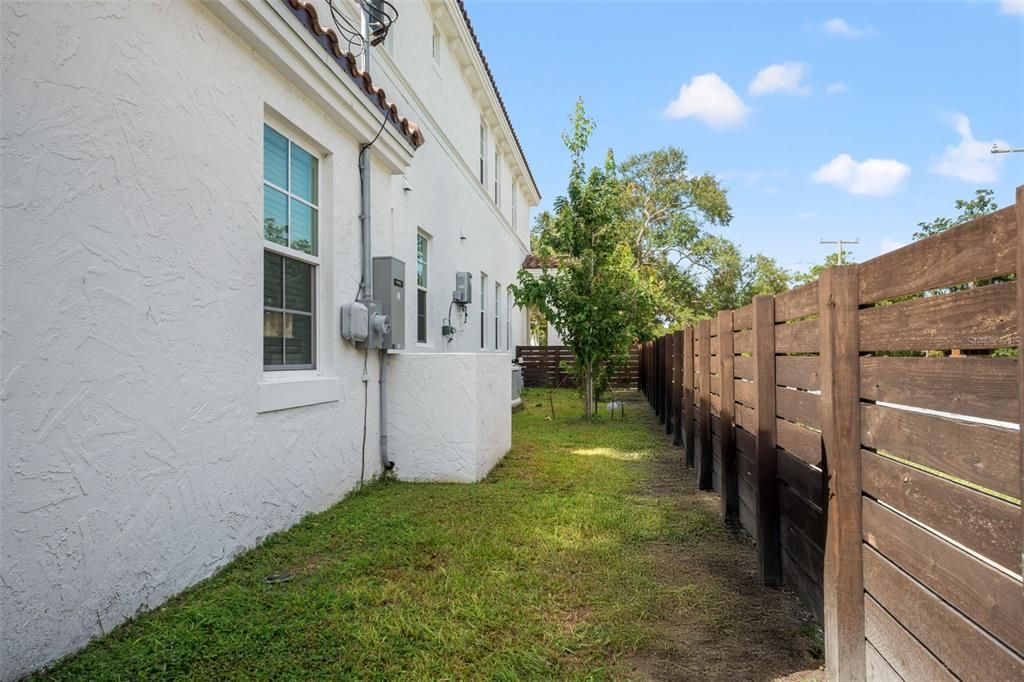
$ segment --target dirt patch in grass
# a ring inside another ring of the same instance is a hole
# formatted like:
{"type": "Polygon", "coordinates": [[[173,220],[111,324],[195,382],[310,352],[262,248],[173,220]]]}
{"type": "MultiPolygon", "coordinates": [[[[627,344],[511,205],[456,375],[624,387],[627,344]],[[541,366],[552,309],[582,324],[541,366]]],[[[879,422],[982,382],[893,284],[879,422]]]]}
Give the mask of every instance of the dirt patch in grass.
{"type": "MultiPolygon", "coordinates": [[[[659,635],[653,646],[642,648],[626,660],[628,677],[644,680],[812,680],[824,678],[815,622],[790,591],[766,588],[760,580],[754,543],[744,530],[731,530],[720,523],[721,499],[717,494],[698,491],[694,474],[685,467],[683,449],[671,446],[671,436],[667,436],[649,461],[639,494],[670,507],[679,524],[700,525],[711,522],[696,542],[651,542],[645,547],[653,561],[653,576],[666,593],[655,624],[659,635]]],[[[636,411],[647,408],[639,397],[629,406],[636,411]]],[[[651,414],[651,428],[661,428],[651,414]]]]}

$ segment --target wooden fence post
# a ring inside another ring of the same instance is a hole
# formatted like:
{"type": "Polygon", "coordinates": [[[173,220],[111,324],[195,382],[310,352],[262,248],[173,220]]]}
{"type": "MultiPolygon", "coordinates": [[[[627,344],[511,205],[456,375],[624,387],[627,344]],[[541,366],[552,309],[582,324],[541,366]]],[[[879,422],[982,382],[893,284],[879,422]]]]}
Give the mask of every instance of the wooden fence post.
{"type": "Polygon", "coordinates": [[[699,465],[697,470],[698,480],[698,489],[703,490],[713,490],[713,455],[711,439],[710,364],[710,320],[701,320],[700,325],[700,402],[702,413],[701,429],[700,436],[701,446],[699,454],[699,465]]]}
{"type": "MultiPolygon", "coordinates": [[[[1018,319],[1017,336],[1018,360],[1017,358],[1018,381],[1019,423],[1020,433],[1024,434],[1024,186],[1017,186],[1015,211],[1017,230],[1017,258],[1016,271],[1017,315],[1018,319]]],[[[1024,490],[1024,435],[1019,438],[1020,452],[1021,490],[1024,490]]],[[[1024,554],[1019,569],[1024,573],[1024,554]]],[[[1024,538],[1024,518],[1022,518],[1022,538],[1024,538]]],[[[1024,507],[1022,507],[1022,516],[1024,516],[1024,507]]]]}
{"type": "Polygon", "coordinates": [[[665,421],[665,434],[672,434],[674,427],[673,421],[674,409],[674,390],[673,381],[674,335],[670,334],[665,334],[665,383],[666,389],[664,399],[665,421]]]}
{"type": "Polygon", "coordinates": [[[683,393],[683,417],[685,460],[686,466],[694,468],[694,455],[695,451],[694,438],[694,364],[693,341],[694,331],[693,327],[687,327],[683,333],[683,373],[682,377],[683,393]]]}
{"type": "Polygon", "coordinates": [[[824,570],[824,622],[826,666],[831,680],[862,681],[866,673],[865,652],[861,456],[860,447],[858,277],[857,266],[831,267],[822,272],[819,281],[819,312],[821,398],[820,402],[824,467],[827,473],[828,484],[824,570]]]}
{"type": "Polygon", "coordinates": [[[762,580],[766,585],[777,586],[782,584],[779,495],[777,476],[776,430],[776,407],[774,298],[769,295],[755,296],[753,304],[753,353],[756,397],[755,406],[757,432],[756,437],[756,471],[757,505],[756,516],[759,559],[762,580]]]}
{"type": "Polygon", "coordinates": [[[682,415],[683,411],[682,400],[682,358],[683,334],[681,330],[673,332],[673,363],[672,367],[673,387],[673,445],[682,446],[682,415]]]}
{"type": "Polygon", "coordinates": [[[656,346],[656,350],[655,354],[656,360],[656,381],[655,410],[659,419],[659,423],[664,423],[663,400],[663,383],[664,379],[663,366],[664,366],[663,359],[664,344],[663,337],[659,337],[655,342],[656,346]]]}
{"type": "Polygon", "coordinates": [[[721,479],[721,497],[723,518],[729,523],[738,523],[739,511],[738,484],[738,470],[734,445],[734,412],[735,406],[733,322],[733,311],[720,311],[719,316],[719,331],[720,397],[721,401],[720,418],[721,431],[720,435],[722,468],[721,479]]]}

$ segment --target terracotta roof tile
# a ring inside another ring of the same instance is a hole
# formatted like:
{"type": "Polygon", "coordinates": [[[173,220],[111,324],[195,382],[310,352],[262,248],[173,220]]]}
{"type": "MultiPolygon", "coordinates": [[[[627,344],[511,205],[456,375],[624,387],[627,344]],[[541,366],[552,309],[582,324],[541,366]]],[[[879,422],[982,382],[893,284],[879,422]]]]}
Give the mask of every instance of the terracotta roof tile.
{"type": "Polygon", "coordinates": [[[521,266],[521,269],[557,268],[560,264],[560,260],[556,258],[541,259],[541,258],[533,254],[528,254],[525,258],[521,266]]]}
{"type": "Polygon", "coordinates": [[[390,121],[409,142],[415,148],[421,147],[425,140],[417,125],[400,116],[396,105],[388,100],[384,89],[373,85],[371,75],[367,72],[360,69],[356,58],[352,53],[342,48],[337,35],[333,29],[325,28],[320,24],[315,7],[310,3],[299,0],[282,0],[292,12],[306,27],[335,60],[353,79],[357,85],[380,110],[385,113],[390,121]]]}
{"type": "Polygon", "coordinates": [[[512,124],[506,107],[494,77],[471,22],[463,0],[457,0],[464,20],[489,79],[517,147],[523,159],[526,169],[537,195],[540,197],[540,193],[516,132],[512,124]]]}

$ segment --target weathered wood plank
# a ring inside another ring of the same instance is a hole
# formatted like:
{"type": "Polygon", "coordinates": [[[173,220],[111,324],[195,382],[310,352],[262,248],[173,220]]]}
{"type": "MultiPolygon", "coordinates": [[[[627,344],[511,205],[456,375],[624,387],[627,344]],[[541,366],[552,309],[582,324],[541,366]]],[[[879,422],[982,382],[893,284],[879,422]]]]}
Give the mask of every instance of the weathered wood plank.
{"type": "Polygon", "coordinates": [[[719,363],[721,386],[721,405],[720,409],[721,423],[721,498],[723,519],[731,524],[738,520],[738,478],[734,435],[735,385],[734,377],[733,316],[732,311],[722,311],[719,315],[720,344],[721,352],[719,363]]]}
{"type": "Polygon", "coordinates": [[[776,380],[778,385],[787,386],[808,390],[819,390],[821,386],[819,373],[818,369],[820,358],[815,356],[807,356],[785,357],[776,357],[776,380]]]}
{"type": "Polygon", "coordinates": [[[817,313],[818,307],[818,281],[782,292],[775,297],[775,322],[783,322],[817,313]]]}
{"type": "Polygon", "coordinates": [[[677,330],[673,335],[672,385],[673,389],[672,403],[673,407],[673,446],[681,446],[683,442],[683,420],[682,381],[683,334],[681,330],[677,330]]]}
{"type": "Polygon", "coordinates": [[[756,440],[754,435],[742,428],[738,427],[734,429],[734,436],[736,449],[753,462],[756,454],[756,440]]]}
{"type": "Polygon", "coordinates": [[[928,681],[957,680],[946,667],[899,623],[869,594],[865,594],[865,625],[867,639],[903,679],[928,681]]]}
{"type": "Polygon", "coordinates": [[[869,640],[866,645],[866,678],[867,682],[904,682],[902,676],[901,678],[872,644],[869,640]]]}
{"type": "Polygon", "coordinates": [[[884,556],[945,600],[1005,644],[1019,652],[1024,652],[1024,594],[1021,583],[892,511],[865,496],[863,503],[865,541],[884,556]]]}
{"type": "Polygon", "coordinates": [[[886,299],[1004,274],[1015,272],[1017,252],[1015,231],[1016,227],[1013,207],[1007,207],[996,212],[867,261],[859,266],[859,303],[866,304],[886,299]]]}
{"type": "MultiPolygon", "coordinates": [[[[867,591],[893,618],[934,654],[956,675],[964,679],[991,680],[1024,680],[1024,659],[986,633],[890,562],[870,546],[864,546],[864,580],[867,591]]],[[[888,651],[872,640],[879,649],[892,661],[888,651]]],[[[918,673],[913,679],[931,679],[918,673]]]]}
{"type": "Polygon", "coordinates": [[[757,435],[757,417],[753,407],[739,404],[735,404],[735,408],[734,417],[736,425],[751,434],[757,435]]]}
{"type": "Polygon", "coordinates": [[[753,358],[749,356],[742,356],[736,355],[734,361],[734,369],[736,377],[741,377],[745,379],[752,380],[754,377],[754,367],[753,358]]]}
{"type": "Polygon", "coordinates": [[[820,467],[822,462],[822,436],[817,432],[783,419],[778,419],[776,424],[777,434],[777,445],[796,457],[810,465],[820,467]]]}
{"type": "Polygon", "coordinates": [[[783,450],[778,450],[778,477],[797,493],[821,509],[825,508],[825,493],[826,483],[823,471],[819,468],[813,467],[783,450]]]}
{"type": "Polygon", "coordinates": [[[863,486],[866,493],[999,564],[1015,571],[1019,567],[1021,544],[1021,516],[1020,507],[868,451],[863,451],[863,486]]]}
{"type": "Polygon", "coordinates": [[[777,415],[791,421],[799,422],[811,428],[820,429],[820,396],[804,391],[780,387],[776,391],[777,415]]]}
{"type": "Polygon", "coordinates": [[[818,341],[819,337],[819,320],[812,319],[779,324],[775,326],[775,349],[777,353],[813,353],[819,351],[818,341]]]}
{"type": "Polygon", "coordinates": [[[751,381],[741,380],[737,379],[734,383],[734,391],[735,401],[749,406],[753,406],[756,399],[756,389],[755,384],[751,381]]]}
{"type": "Polygon", "coordinates": [[[753,319],[753,304],[749,304],[733,311],[733,317],[732,326],[733,330],[738,331],[751,328],[753,319]]]}
{"type": "Polygon", "coordinates": [[[784,516],[781,521],[782,525],[782,542],[783,550],[789,553],[794,560],[814,583],[818,591],[822,590],[823,580],[824,551],[821,547],[801,532],[797,526],[792,523],[792,519],[784,516]]]}
{"type": "Polygon", "coordinates": [[[968,356],[944,358],[863,356],[861,360],[861,396],[866,399],[900,404],[1001,421],[1016,421],[1018,417],[1018,388],[1016,376],[1016,359],[1010,358],[973,357],[968,356]]]}
{"type": "Polygon", "coordinates": [[[814,543],[820,546],[826,545],[826,518],[824,513],[796,494],[787,486],[778,486],[779,491],[780,509],[781,517],[788,519],[791,523],[814,543]]]}
{"type": "Polygon", "coordinates": [[[1016,294],[1016,282],[1005,282],[944,295],[916,299],[894,304],[860,310],[860,351],[887,350],[891,351],[943,349],[991,349],[1015,345],[1017,331],[1016,294]]]}
{"type": "Polygon", "coordinates": [[[774,302],[773,296],[759,295],[754,298],[753,322],[755,374],[755,382],[757,393],[755,409],[756,427],[751,431],[756,437],[757,508],[755,512],[757,523],[756,539],[758,544],[759,560],[762,580],[769,585],[776,586],[782,583],[781,550],[779,520],[779,497],[777,479],[776,446],[775,363],[774,302]]]}
{"type": "Polygon", "coordinates": [[[750,330],[744,330],[736,333],[734,337],[734,352],[738,354],[751,354],[753,351],[753,332],[750,330]]]}
{"type": "Polygon", "coordinates": [[[823,618],[823,595],[821,589],[807,574],[795,559],[784,549],[780,551],[781,565],[785,582],[812,613],[817,621],[821,622],[823,618]]]}
{"type": "MultiPolygon", "coordinates": [[[[703,320],[699,323],[700,335],[700,342],[701,404],[706,413],[711,409],[710,398],[710,376],[711,368],[710,345],[710,320],[703,320]]],[[[698,454],[698,464],[696,470],[699,490],[712,490],[712,457],[710,433],[710,420],[705,418],[701,435],[702,447],[698,454]]]]}
{"type": "Polygon", "coordinates": [[[861,440],[864,445],[939,471],[982,487],[1020,499],[1019,431],[870,404],[861,404],[861,440]]]}
{"type": "Polygon", "coordinates": [[[826,663],[832,679],[863,680],[865,667],[862,543],[860,431],[859,418],[859,366],[857,348],[859,333],[857,309],[858,271],[856,266],[825,268],[819,279],[819,304],[821,339],[820,351],[822,448],[828,472],[827,534],[825,544],[824,595],[824,622],[826,663]]]}
{"type": "Polygon", "coordinates": [[[695,455],[694,408],[695,397],[694,378],[694,330],[691,326],[683,331],[683,390],[684,412],[683,424],[685,436],[685,459],[687,467],[693,468],[695,455]]]}

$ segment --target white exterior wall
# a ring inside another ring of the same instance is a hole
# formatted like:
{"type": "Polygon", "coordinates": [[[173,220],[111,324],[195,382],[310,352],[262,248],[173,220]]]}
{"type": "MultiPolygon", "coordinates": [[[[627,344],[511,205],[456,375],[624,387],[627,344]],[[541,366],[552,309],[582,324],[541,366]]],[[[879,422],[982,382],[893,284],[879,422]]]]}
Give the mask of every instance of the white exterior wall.
{"type": "MultiPolygon", "coordinates": [[[[358,116],[362,102],[343,90],[328,91],[332,73],[300,30],[291,34],[319,86],[312,90],[279,70],[303,61],[280,46],[255,51],[250,37],[224,22],[225,9],[193,2],[69,4],[3,2],[3,174],[0,378],[0,679],[12,679],[73,650],[142,608],[149,608],[210,574],[240,551],[341,499],[359,480],[363,417],[363,354],[338,340],[338,307],[355,297],[360,275],[357,154],[359,145],[376,131],[358,116]],[[318,371],[264,375],[262,368],[262,128],[265,121],[284,122],[299,130],[321,157],[318,371]]],[[[439,324],[458,269],[500,273],[501,283],[512,282],[525,249],[515,229],[502,223],[436,129],[409,100],[426,101],[446,127],[459,118],[468,99],[440,97],[427,81],[420,98],[388,88],[401,113],[421,126],[428,142],[415,153],[388,128],[374,155],[374,255],[396,255],[407,263],[407,281],[415,286],[415,234],[418,226],[434,234],[431,269],[432,350],[440,345],[439,324]],[[404,163],[412,193],[394,175],[404,163]]],[[[299,25],[272,0],[254,3],[246,25],[273,37],[299,25]]],[[[367,474],[379,472],[377,384],[369,381],[367,474]]],[[[403,13],[398,39],[424,42],[430,78],[430,27],[414,23],[418,6],[403,13]]],[[[415,298],[407,305],[406,336],[415,352],[415,298]]],[[[508,388],[497,387],[503,405],[480,406],[506,420],[508,388]]],[[[456,348],[475,349],[474,315],[469,328],[456,348]]],[[[458,69],[440,74],[457,94],[458,69]]],[[[369,374],[375,379],[378,362],[371,352],[369,374]]],[[[522,316],[515,337],[526,337],[522,316]]],[[[393,49],[401,61],[404,42],[393,49]]]]}
{"type": "Polygon", "coordinates": [[[511,448],[511,421],[503,416],[509,412],[511,353],[400,353],[389,356],[389,425],[389,457],[395,464],[398,477],[403,480],[424,481],[473,482],[480,481],[511,448]],[[423,402],[426,395],[440,398],[423,402]]]}

